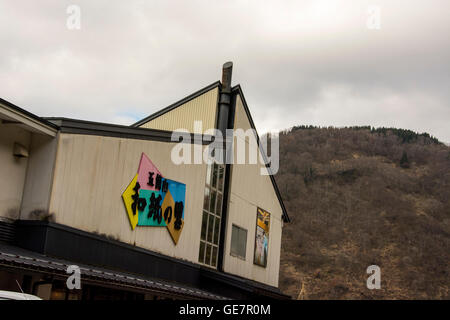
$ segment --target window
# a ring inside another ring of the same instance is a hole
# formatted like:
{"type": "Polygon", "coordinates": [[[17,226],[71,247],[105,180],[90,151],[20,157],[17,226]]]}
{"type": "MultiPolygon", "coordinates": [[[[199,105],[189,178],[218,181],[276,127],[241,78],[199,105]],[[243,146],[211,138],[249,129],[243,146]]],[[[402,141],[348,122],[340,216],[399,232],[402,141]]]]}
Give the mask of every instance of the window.
{"type": "Polygon", "coordinates": [[[233,224],[232,227],[231,245],[231,249],[230,254],[237,257],[241,258],[245,260],[246,256],[247,233],[247,230],[233,224]]]}
{"type": "Polygon", "coordinates": [[[225,165],[214,163],[207,165],[206,182],[204,196],[202,218],[201,236],[200,240],[199,257],[198,261],[203,264],[214,267],[217,265],[218,248],[220,235],[220,229],[222,210],[222,203],[223,197],[225,165]]]}

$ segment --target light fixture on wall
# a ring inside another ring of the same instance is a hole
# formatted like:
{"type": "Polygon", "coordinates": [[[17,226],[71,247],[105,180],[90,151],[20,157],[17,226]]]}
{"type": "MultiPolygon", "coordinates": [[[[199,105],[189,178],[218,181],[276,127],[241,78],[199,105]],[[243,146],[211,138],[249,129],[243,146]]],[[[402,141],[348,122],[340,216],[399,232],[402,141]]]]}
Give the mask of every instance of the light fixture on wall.
{"type": "Polygon", "coordinates": [[[29,155],[27,148],[20,144],[16,142],[15,144],[14,142],[13,155],[16,157],[23,158],[27,158],[29,155]]]}

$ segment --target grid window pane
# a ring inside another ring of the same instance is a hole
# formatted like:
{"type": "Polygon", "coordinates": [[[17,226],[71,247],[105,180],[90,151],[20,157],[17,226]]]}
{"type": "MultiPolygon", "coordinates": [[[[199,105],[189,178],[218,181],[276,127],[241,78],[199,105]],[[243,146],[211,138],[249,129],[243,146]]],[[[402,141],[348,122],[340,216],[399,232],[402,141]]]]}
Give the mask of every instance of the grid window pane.
{"type": "Polygon", "coordinates": [[[215,210],[215,207],[216,203],[215,205],[216,196],[217,192],[212,190],[211,193],[210,206],[209,211],[213,213],[217,212],[215,210]]]}
{"type": "Polygon", "coordinates": [[[208,221],[208,225],[207,240],[208,242],[212,242],[213,234],[214,221],[214,217],[213,215],[209,215],[208,221]]]}
{"type": "Polygon", "coordinates": [[[204,197],[204,209],[209,210],[210,202],[210,192],[209,188],[205,188],[204,197]]]}
{"type": "Polygon", "coordinates": [[[215,267],[217,263],[217,259],[218,249],[215,245],[213,248],[212,257],[211,265],[215,267]]]}
{"type": "Polygon", "coordinates": [[[204,263],[205,251],[205,243],[202,241],[200,241],[199,258],[199,262],[204,263]]]}
{"type": "Polygon", "coordinates": [[[204,196],[204,200],[202,217],[201,236],[199,254],[199,262],[203,264],[215,267],[217,266],[218,256],[218,245],[220,238],[221,216],[223,201],[223,189],[225,166],[213,162],[207,166],[206,182],[204,196]]]}
{"type": "Polygon", "coordinates": [[[214,239],[213,243],[216,244],[218,244],[219,240],[220,224],[220,218],[215,218],[214,233],[214,239]]]}
{"type": "Polygon", "coordinates": [[[208,219],[208,213],[204,211],[203,212],[202,224],[201,233],[201,238],[202,240],[206,240],[207,223],[208,219]]]}
{"type": "Polygon", "coordinates": [[[221,193],[217,193],[216,209],[215,213],[219,216],[221,216],[222,208],[222,195],[221,193]]]}
{"type": "Polygon", "coordinates": [[[206,247],[205,264],[206,264],[210,265],[211,263],[211,254],[212,246],[209,244],[207,244],[206,247]]]}

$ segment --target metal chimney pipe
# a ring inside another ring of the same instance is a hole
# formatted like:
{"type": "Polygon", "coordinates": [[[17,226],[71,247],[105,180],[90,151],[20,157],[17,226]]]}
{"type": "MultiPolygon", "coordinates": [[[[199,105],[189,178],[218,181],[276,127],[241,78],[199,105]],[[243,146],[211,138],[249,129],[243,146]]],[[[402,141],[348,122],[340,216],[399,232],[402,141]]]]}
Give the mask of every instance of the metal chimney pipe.
{"type": "Polygon", "coordinates": [[[231,62],[227,62],[223,65],[222,72],[222,85],[220,93],[218,108],[218,117],[217,128],[222,132],[222,136],[225,137],[226,130],[228,127],[230,110],[231,102],[231,86],[233,63],[231,62]]]}
{"type": "Polygon", "coordinates": [[[230,93],[231,91],[231,86],[232,74],[233,64],[230,60],[229,62],[227,62],[223,65],[222,74],[222,89],[226,92],[230,93]]]}

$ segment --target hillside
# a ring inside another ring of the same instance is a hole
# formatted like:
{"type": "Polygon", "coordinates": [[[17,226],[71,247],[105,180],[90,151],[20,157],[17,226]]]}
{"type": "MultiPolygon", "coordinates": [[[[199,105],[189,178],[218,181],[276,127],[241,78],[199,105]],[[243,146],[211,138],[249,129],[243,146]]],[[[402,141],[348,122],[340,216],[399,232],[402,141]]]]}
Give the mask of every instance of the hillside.
{"type": "Polygon", "coordinates": [[[419,135],[407,130],[363,127],[345,128],[318,128],[301,126],[280,134],[280,172],[275,176],[292,222],[285,224],[283,232],[280,274],[280,289],[295,298],[308,299],[450,299],[450,148],[426,134],[419,135]],[[370,290],[366,288],[366,267],[374,264],[381,268],[381,290],[370,290]]]}

